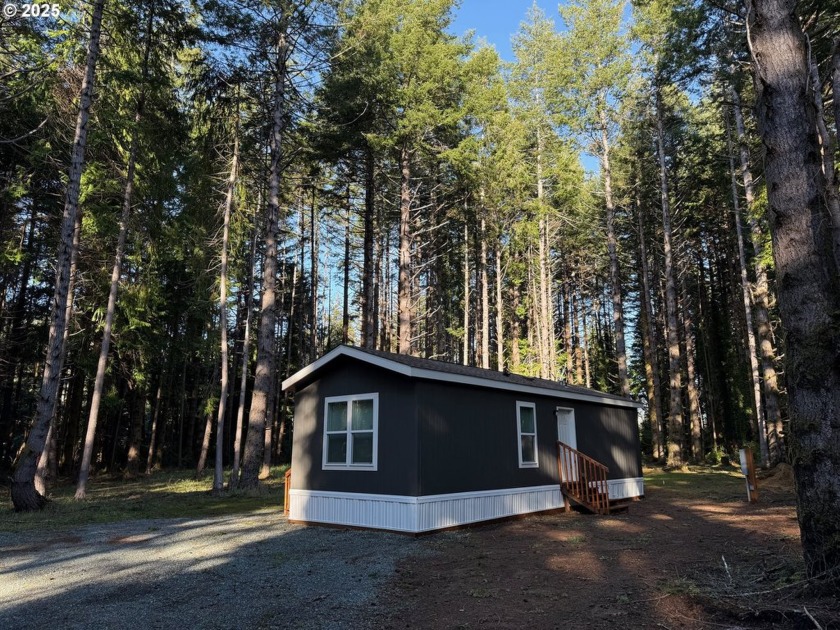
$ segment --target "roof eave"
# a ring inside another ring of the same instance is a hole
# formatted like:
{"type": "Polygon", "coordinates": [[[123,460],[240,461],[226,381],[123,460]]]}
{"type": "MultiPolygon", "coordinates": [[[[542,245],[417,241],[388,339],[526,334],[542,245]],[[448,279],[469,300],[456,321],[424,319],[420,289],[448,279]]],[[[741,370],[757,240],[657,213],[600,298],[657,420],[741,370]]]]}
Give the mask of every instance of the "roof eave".
{"type": "Polygon", "coordinates": [[[373,355],[349,346],[339,346],[316,361],[300,370],[283,381],[282,386],[283,391],[289,390],[315,373],[340,356],[348,356],[381,368],[415,378],[448,382],[494,389],[527,393],[561,399],[578,400],[625,407],[642,408],[641,404],[629,399],[606,396],[596,392],[592,393],[551,389],[534,385],[526,385],[448,372],[443,372],[425,368],[414,368],[386,358],[373,355]]]}
{"type": "Polygon", "coordinates": [[[286,391],[316,372],[340,356],[348,356],[404,375],[411,376],[412,369],[408,366],[380,357],[374,356],[349,346],[342,345],[335,348],[314,362],[303,368],[283,381],[281,385],[282,390],[286,391]]]}

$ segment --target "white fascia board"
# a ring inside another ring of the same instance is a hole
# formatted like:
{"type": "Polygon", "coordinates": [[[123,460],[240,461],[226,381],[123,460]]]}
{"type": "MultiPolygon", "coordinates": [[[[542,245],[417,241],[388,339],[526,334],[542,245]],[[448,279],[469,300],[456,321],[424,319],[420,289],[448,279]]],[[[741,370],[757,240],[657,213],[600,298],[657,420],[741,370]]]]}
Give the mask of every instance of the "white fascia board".
{"type": "Polygon", "coordinates": [[[351,347],[339,346],[311,364],[300,370],[282,382],[282,390],[286,390],[339,356],[348,356],[379,367],[411,377],[503,390],[526,393],[561,399],[586,401],[623,407],[642,408],[640,403],[627,399],[617,399],[599,395],[597,392],[589,393],[556,390],[537,386],[526,385],[433,370],[422,368],[412,368],[401,363],[369,354],[351,347]]]}
{"type": "Polygon", "coordinates": [[[343,346],[339,346],[320,358],[316,361],[303,368],[283,381],[281,386],[284,391],[292,387],[299,382],[336,358],[340,356],[348,356],[376,366],[408,376],[412,376],[412,368],[394,361],[369,354],[351,347],[343,346]]]}
{"type": "Polygon", "coordinates": [[[596,393],[591,394],[579,392],[563,391],[540,387],[500,381],[464,375],[438,372],[426,369],[416,369],[411,373],[414,377],[482,387],[546,396],[554,398],[577,400],[607,404],[624,407],[641,408],[641,404],[631,400],[623,399],[617,399],[601,396],[596,393]]]}
{"type": "Polygon", "coordinates": [[[283,381],[281,385],[282,390],[284,391],[291,387],[302,379],[324,366],[338,356],[342,354],[343,347],[337,347],[319,359],[303,368],[283,381]]]}

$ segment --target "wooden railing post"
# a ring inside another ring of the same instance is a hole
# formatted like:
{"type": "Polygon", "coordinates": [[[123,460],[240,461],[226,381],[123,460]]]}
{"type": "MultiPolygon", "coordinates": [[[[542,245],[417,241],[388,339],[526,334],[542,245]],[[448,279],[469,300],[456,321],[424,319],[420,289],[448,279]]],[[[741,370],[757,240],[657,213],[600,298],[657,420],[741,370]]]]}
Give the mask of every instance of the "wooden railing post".
{"type": "Polygon", "coordinates": [[[291,468],[286,470],[284,478],[284,514],[288,515],[290,511],[290,492],[291,472],[291,468]]]}
{"type": "Polygon", "coordinates": [[[593,511],[602,514],[609,514],[610,510],[607,479],[608,473],[608,468],[599,462],[558,440],[558,469],[561,491],[564,496],[564,503],[567,503],[566,496],[570,496],[593,511]]]}

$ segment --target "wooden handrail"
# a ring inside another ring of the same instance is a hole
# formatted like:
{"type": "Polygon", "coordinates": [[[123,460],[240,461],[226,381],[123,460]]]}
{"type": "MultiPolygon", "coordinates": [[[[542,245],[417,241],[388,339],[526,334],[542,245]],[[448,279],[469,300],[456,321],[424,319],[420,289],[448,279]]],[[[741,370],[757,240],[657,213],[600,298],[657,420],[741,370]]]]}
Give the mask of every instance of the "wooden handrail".
{"type": "Polygon", "coordinates": [[[609,514],[610,509],[607,479],[608,468],[596,460],[558,440],[558,468],[561,487],[564,492],[593,511],[602,514],[609,514]]]}
{"type": "Polygon", "coordinates": [[[291,467],[286,470],[284,478],[284,514],[288,515],[290,511],[290,493],[291,471],[291,467]]]}

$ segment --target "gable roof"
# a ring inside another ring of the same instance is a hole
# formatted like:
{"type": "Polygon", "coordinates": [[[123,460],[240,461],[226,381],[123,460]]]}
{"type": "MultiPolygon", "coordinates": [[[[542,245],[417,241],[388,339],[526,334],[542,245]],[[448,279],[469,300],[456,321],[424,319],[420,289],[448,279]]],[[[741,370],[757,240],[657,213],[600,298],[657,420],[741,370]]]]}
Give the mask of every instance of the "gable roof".
{"type": "Polygon", "coordinates": [[[342,345],[335,348],[314,362],[282,381],[282,390],[294,390],[296,385],[305,384],[314,379],[317,373],[339,357],[345,356],[413,378],[432,380],[540,395],[558,398],[603,403],[618,406],[640,408],[641,404],[630,399],[586,388],[568,385],[557,381],[511,374],[447,362],[427,359],[381,351],[342,345]]]}

